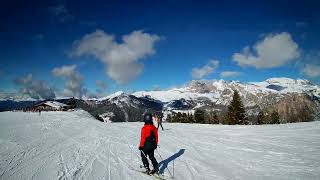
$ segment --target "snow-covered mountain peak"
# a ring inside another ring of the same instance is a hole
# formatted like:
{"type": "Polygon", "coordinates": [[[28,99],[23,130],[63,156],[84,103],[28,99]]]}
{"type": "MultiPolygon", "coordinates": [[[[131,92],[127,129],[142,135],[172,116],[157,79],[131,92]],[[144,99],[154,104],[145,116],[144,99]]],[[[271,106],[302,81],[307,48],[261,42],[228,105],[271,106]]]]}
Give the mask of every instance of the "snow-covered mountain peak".
{"type": "Polygon", "coordinates": [[[117,97],[125,95],[125,94],[127,94],[122,91],[118,91],[105,97],[99,98],[99,101],[101,101],[109,99],[113,99],[117,97]]]}
{"type": "Polygon", "coordinates": [[[12,92],[12,93],[1,91],[0,92],[0,101],[12,100],[13,101],[36,101],[38,100],[31,97],[28,95],[23,94],[19,93],[12,92]]]}
{"type": "Polygon", "coordinates": [[[142,91],[133,93],[133,95],[139,97],[143,97],[148,96],[159,101],[167,103],[175,102],[178,100],[182,102],[181,99],[195,102],[197,107],[202,106],[209,102],[222,105],[228,105],[232,98],[233,90],[237,90],[242,97],[246,106],[254,106],[258,103],[259,104],[262,97],[276,97],[280,98],[287,94],[294,93],[304,93],[313,96],[320,97],[320,87],[316,85],[312,85],[309,81],[301,79],[279,78],[271,78],[264,81],[260,82],[243,83],[238,81],[212,80],[194,80],[189,82],[185,87],[181,88],[175,88],[167,90],[157,91],[142,91]]]}
{"type": "Polygon", "coordinates": [[[280,78],[270,78],[265,81],[266,82],[270,84],[287,85],[312,85],[309,80],[303,79],[294,79],[282,77],[280,78]]]}
{"type": "Polygon", "coordinates": [[[226,88],[227,82],[221,79],[221,80],[211,82],[213,83],[211,84],[219,90],[222,90],[226,88]]]}
{"type": "Polygon", "coordinates": [[[118,91],[118,92],[112,94],[108,96],[108,99],[113,99],[120,96],[126,96],[127,94],[126,93],[122,91],[118,91]]]}

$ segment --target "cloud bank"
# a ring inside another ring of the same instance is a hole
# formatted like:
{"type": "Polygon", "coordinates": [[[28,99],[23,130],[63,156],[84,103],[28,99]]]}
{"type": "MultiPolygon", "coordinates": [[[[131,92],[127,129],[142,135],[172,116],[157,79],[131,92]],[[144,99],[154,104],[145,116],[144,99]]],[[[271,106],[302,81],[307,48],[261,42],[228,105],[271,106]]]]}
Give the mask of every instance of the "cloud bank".
{"type": "Polygon", "coordinates": [[[209,75],[215,71],[215,70],[219,65],[219,61],[215,60],[211,60],[209,63],[204,66],[200,68],[193,68],[191,73],[192,77],[192,78],[196,79],[200,79],[204,77],[209,75]]]}
{"type": "Polygon", "coordinates": [[[87,93],[87,89],[83,87],[83,76],[77,71],[76,70],[77,65],[67,65],[61,67],[55,68],[52,70],[52,74],[56,77],[64,78],[63,79],[67,82],[65,82],[65,86],[63,91],[63,95],[65,96],[72,97],[77,97],[82,98],[87,93]]]}
{"type": "Polygon", "coordinates": [[[33,79],[33,75],[31,74],[30,74],[25,77],[18,78],[13,81],[19,86],[21,86],[20,92],[23,94],[29,95],[31,98],[38,99],[52,99],[56,97],[53,88],[48,85],[45,81],[41,81],[33,79]]]}
{"type": "Polygon", "coordinates": [[[320,65],[312,64],[307,64],[303,67],[302,71],[304,74],[312,78],[319,77],[320,77],[320,65]]]}
{"type": "Polygon", "coordinates": [[[268,68],[272,68],[279,67],[285,65],[299,57],[300,55],[298,44],[294,42],[290,34],[286,32],[284,32],[277,34],[270,34],[265,37],[262,41],[258,41],[251,49],[249,46],[245,47],[241,53],[235,53],[232,58],[236,62],[243,67],[247,66],[251,66],[259,69],[268,68]]]}
{"type": "Polygon", "coordinates": [[[220,73],[220,77],[224,78],[231,77],[237,77],[241,75],[241,72],[233,71],[224,71],[220,73]]]}
{"type": "Polygon", "coordinates": [[[313,50],[308,52],[300,63],[301,63],[300,68],[301,72],[305,75],[311,78],[315,78],[320,77],[320,50],[313,50]]]}
{"type": "Polygon", "coordinates": [[[146,33],[140,30],[138,31],[134,31],[129,34],[122,37],[122,43],[118,43],[113,35],[106,33],[101,30],[96,30],[95,32],[86,35],[81,39],[74,42],[72,50],[70,54],[72,56],[81,57],[79,56],[89,55],[93,56],[98,59],[105,64],[105,68],[106,74],[118,84],[126,84],[135,79],[142,73],[144,66],[141,61],[143,59],[156,53],[154,47],[155,43],[160,40],[159,36],[146,33]]]}

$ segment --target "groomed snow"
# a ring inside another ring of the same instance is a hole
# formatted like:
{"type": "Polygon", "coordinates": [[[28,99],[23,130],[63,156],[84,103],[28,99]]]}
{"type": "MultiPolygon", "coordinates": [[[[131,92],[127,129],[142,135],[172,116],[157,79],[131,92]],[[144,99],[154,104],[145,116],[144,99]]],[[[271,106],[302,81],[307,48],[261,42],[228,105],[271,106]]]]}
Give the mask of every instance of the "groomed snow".
{"type": "MultiPolygon", "coordinates": [[[[140,161],[137,149],[142,123],[102,123],[92,118],[87,112],[79,110],[74,112],[42,112],[40,116],[38,113],[10,112],[0,112],[0,179],[110,179],[114,180],[135,179],[154,179],[131,169],[139,169],[140,161]]],[[[168,180],[173,171],[173,158],[175,163],[174,175],[177,180],[198,179],[219,180],[242,179],[246,180],[253,179],[300,179],[307,180],[320,178],[320,121],[316,122],[278,125],[248,126],[203,125],[195,124],[175,124],[163,123],[165,131],[159,131],[160,141],[160,147],[158,151],[165,160],[160,166],[168,180]],[[168,169],[162,169],[167,165],[168,169]]],[[[160,163],[162,160],[156,150],[156,157],[160,163]]]]}

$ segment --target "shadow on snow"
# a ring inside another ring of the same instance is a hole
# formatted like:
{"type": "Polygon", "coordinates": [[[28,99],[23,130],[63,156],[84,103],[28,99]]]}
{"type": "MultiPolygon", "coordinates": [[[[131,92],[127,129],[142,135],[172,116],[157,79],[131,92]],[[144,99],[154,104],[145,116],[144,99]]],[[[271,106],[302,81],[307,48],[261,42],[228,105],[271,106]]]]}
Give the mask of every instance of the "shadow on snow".
{"type": "Polygon", "coordinates": [[[159,163],[160,170],[159,170],[161,174],[163,174],[165,169],[167,168],[168,164],[172,161],[173,161],[177,158],[183,154],[184,154],[185,150],[186,149],[180,149],[179,151],[171,156],[164,160],[159,163]]]}

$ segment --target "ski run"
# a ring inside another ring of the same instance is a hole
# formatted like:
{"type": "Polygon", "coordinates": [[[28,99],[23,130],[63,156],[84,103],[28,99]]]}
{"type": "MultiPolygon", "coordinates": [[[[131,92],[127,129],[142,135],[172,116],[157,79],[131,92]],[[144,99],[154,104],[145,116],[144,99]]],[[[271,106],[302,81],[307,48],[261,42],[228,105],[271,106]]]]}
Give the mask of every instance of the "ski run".
{"type": "MultiPolygon", "coordinates": [[[[84,111],[79,110],[72,112],[44,112],[40,113],[16,112],[0,112],[0,179],[6,180],[11,179],[15,180],[24,179],[85,179],[96,180],[157,179],[139,172],[143,170],[140,166],[142,164],[138,147],[141,129],[144,124],[139,122],[131,123],[103,123],[96,120],[84,111]]],[[[155,152],[155,156],[160,164],[160,170],[163,174],[165,179],[190,180],[204,179],[211,180],[225,180],[238,179],[249,180],[264,179],[287,180],[299,179],[303,180],[320,179],[320,121],[313,122],[275,125],[243,126],[184,124],[164,123],[164,131],[159,130],[159,147],[155,152]]]]}

